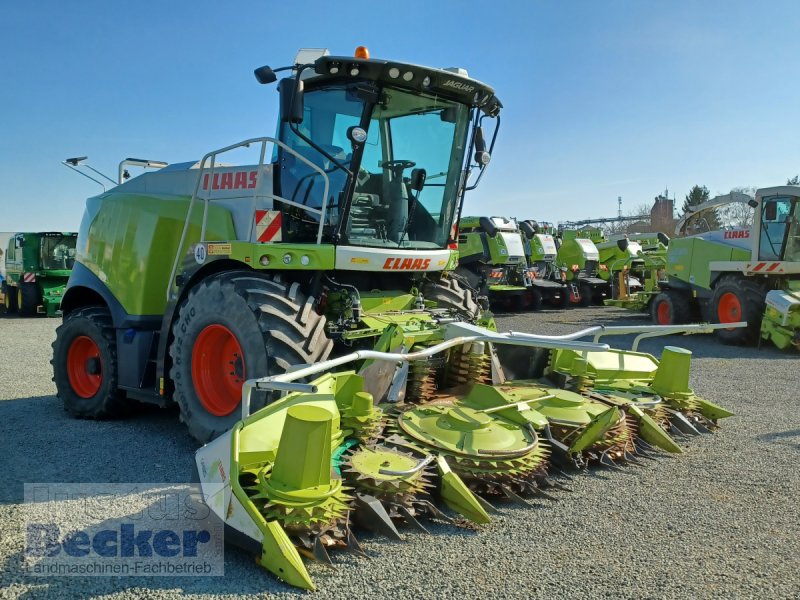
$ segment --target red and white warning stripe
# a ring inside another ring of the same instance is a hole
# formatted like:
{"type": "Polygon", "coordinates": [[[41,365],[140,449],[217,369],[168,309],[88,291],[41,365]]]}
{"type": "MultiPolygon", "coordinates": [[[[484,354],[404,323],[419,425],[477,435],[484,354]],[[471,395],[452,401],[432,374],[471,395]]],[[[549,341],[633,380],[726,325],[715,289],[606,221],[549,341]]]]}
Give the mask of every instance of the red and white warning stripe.
{"type": "Polygon", "coordinates": [[[775,271],[779,267],[781,263],[779,262],[768,263],[766,262],[760,262],[750,269],[753,272],[762,272],[767,273],[775,271]]]}
{"type": "Polygon", "coordinates": [[[280,242],[282,239],[282,214],[280,211],[260,210],[256,210],[255,213],[256,238],[258,242],[280,242]]]}
{"type": "Polygon", "coordinates": [[[36,277],[35,273],[28,272],[23,274],[23,282],[27,283],[31,283],[36,281],[36,277]]]}

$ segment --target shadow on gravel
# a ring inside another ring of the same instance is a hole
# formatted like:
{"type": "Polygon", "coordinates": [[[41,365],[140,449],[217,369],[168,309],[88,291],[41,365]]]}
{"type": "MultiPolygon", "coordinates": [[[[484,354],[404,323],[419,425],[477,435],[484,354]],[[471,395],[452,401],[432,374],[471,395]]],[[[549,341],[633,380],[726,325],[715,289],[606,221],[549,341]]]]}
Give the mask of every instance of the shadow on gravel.
{"type": "Polygon", "coordinates": [[[178,419],[177,410],[146,407],[123,419],[102,421],[71,419],[56,396],[39,396],[0,401],[0,419],[4,431],[0,444],[4,467],[4,481],[0,491],[0,503],[18,503],[23,501],[23,483],[82,482],[104,483],[127,482],[151,483],[170,482],[188,482],[191,476],[193,456],[197,446],[178,419]]]}
{"type": "Polygon", "coordinates": [[[800,451],[800,429],[764,434],[755,437],[760,441],[774,443],[783,446],[787,446],[793,449],[800,451]]]}

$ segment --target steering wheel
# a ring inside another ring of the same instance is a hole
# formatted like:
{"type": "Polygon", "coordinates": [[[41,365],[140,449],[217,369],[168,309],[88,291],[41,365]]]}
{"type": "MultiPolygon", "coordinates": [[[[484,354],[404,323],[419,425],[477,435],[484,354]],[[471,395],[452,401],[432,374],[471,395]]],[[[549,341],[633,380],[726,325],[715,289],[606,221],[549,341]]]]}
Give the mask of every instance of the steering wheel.
{"type": "Polygon", "coordinates": [[[406,169],[416,166],[416,162],[408,160],[400,159],[396,159],[382,162],[382,166],[400,174],[406,169]]]}

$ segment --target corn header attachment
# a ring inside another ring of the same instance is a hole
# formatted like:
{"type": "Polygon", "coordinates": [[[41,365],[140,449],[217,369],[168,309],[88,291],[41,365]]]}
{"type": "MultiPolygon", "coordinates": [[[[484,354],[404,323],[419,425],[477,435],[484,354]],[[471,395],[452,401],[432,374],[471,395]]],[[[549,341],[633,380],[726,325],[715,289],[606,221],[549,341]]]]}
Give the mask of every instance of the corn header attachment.
{"type": "MultiPolygon", "coordinates": [[[[258,555],[258,563],[292,586],[315,589],[301,557],[332,565],[331,551],[363,552],[352,529],[368,530],[399,541],[403,528],[424,532],[426,519],[472,527],[489,523],[497,502],[552,500],[567,472],[593,465],[616,469],[661,451],[677,454],[682,449],[671,435],[708,431],[731,412],[696,396],[688,386],[690,352],[667,346],[660,362],[647,353],[611,349],[599,339],[606,335],[638,333],[646,337],[675,333],[675,327],[591,328],[567,336],[551,337],[512,332],[499,333],[474,325],[458,322],[444,325],[444,341],[411,352],[363,350],[278,375],[246,381],[243,391],[241,422],[197,452],[196,465],[207,504],[225,522],[228,539],[258,555]],[[516,378],[499,357],[509,352],[532,352],[540,366],[533,378],[516,378]],[[253,394],[285,392],[282,398],[249,415],[253,394]],[[336,371],[342,367],[359,367],[359,371],[336,371]],[[594,333],[594,342],[577,341],[594,333]]],[[[686,326],[683,331],[703,330],[703,326],[686,326]]]]}

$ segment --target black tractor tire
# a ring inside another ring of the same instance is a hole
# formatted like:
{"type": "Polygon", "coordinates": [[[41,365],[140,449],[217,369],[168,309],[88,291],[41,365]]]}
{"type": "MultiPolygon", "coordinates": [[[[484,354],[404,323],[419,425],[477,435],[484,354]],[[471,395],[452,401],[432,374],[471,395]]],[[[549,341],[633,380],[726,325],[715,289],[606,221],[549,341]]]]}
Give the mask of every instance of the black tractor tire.
{"type": "Polygon", "coordinates": [[[528,309],[532,311],[537,311],[541,310],[543,303],[543,298],[542,294],[539,290],[535,288],[531,288],[528,293],[528,309]]]}
{"type": "Polygon", "coordinates": [[[610,286],[603,288],[594,288],[592,298],[592,303],[596,306],[604,306],[604,301],[606,297],[609,297],[610,293],[610,286]]]}
{"type": "Polygon", "coordinates": [[[11,314],[16,313],[17,309],[17,291],[16,287],[3,284],[4,290],[4,307],[6,314],[11,314]]]}
{"type": "Polygon", "coordinates": [[[713,323],[720,323],[740,321],[745,321],[749,324],[744,328],[716,330],[715,334],[725,344],[736,345],[753,344],[759,337],[761,324],[765,307],[766,289],[753,279],[738,275],[724,275],[717,282],[708,309],[713,323]]]}
{"type": "Polygon", "coordinates": [[[571,294],[571,290],[569,286],[564,286],[560,292],[560,296],[558,300],[554,302],[554,305],[562,309],[567,309],[571,307],[572,303],[570,298],[571,294]]]}
{"type": "Polygon", "coordinates": [[[456,277],[442,277],[437,281],[428,281],[423,288],[424,299],[436,302],[438,308],[446,308],[454,310],[463,318],[469,322],[474,322],[479,317],[481,310],[475,296],[474,290],[469,288],[456,277]]]}
{"type": "Polygon", "coordinates": [[[593,303],[593,299],[594,291],[592,286],[586,283],[581,283],[579,286],[580,299],[579,303],[581,307],[590,307],[593,303]]]}
{"type": "Polygon", "coordinates": [[[24,282],[20,284],[19,291],[20,302],[18,308],[19,314],[26,317],[35,316],[37,313],[37,309],[41,302],[41,297],[39,288],[37,284],[29,282],[27,283],[24,282]]]}
{"type": "MultiPolygon", "coordinates": [[[[241,417],[241,386],[246,379],[275,375],[285,372],[293,365],[318,363],[327,359],[333,348],[333,342],[325,335],[326,318],[314,311],[315,298],[304,295],[298,283],[285,283],[278,278],[244,271],[235,271],[210,276],[193,288],[181,305],[173,325],[169,352],[172,362],[169,375],[174,385],[174,397],[180,409],[180,417],[187,427],[190,435],[203,444],[231,428],[241,417]]],[[[251,413],[278,397],[255,392],[251,399],[251,413]]]]}
{"type": "Polygon", "coordinates": [[[664,290],[657,295],[650,303],[649,307],[651,318],[654,324],[659,325],[676,325],[685,324],[690,321],[692,308],[691,305],[692,301],[688,294],[680,292],[676,290],[664,290]]]}
{"type": "Polygon", "coordinates": [[[56,331],[56,338],[52,345],[53,355],[51,362],[58,397],[63,401],[65,410],[73,417],[87,419],[102,419],[116,417],[127,411],[130,402],[117,389],[117,360],[116,337],[109,309],[95,306],[76,310],[68,314],[56,331]]]}

